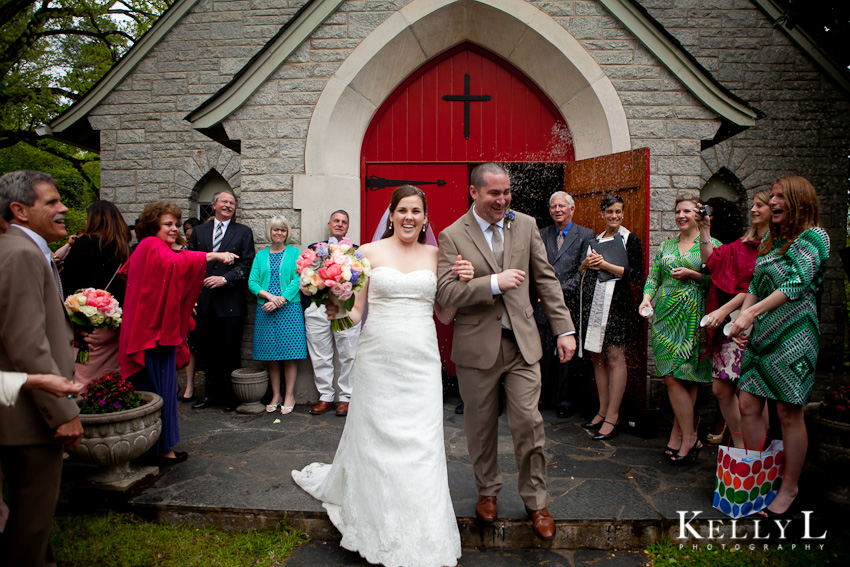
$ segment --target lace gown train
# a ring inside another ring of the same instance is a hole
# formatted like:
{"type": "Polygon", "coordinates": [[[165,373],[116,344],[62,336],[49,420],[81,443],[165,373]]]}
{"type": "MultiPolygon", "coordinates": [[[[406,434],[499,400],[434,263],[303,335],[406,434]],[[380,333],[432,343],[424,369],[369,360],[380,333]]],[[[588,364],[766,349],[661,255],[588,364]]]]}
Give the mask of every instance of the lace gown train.
{"type": "Polygon", "coordinates": [[[344,431],[332,465],[315,462],[300,471],[292,471],[293,478],[303,489],[322,502],[331,520],[342,534],[341,546],[360,553],[369,562],[387,566],[422,567],[454,566],[461,554],[459,531],[449,492],[444,444],[441,366],[433,317],[436,277],[432,271],[425,270],[403,273],[388,267],[377,267],[372,273],[369,289],[369,315],[360,338],[356,360],[354,390],[344,431]]]}

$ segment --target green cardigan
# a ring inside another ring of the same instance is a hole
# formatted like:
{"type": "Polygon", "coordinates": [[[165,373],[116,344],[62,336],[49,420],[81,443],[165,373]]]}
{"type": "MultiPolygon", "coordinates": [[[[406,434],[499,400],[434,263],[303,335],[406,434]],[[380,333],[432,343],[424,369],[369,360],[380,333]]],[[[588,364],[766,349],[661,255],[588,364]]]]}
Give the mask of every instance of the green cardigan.
{"type": "MultiPolygon", "coordinates": [[[[300,280],[296,270],[296,261],[301,255],[296,247],[287,245],[284,250],[284,256],[281,261],[280,268],[278,272],[281,294],[289,303],[298,299],[300,291],[300,280]]],[[[261,290],[268,291],[271,277],[269,266],[270,248],[266,248],[257,253],[253,261],[248,284],[248,288],[253,294],[258,296],[258,304],[262,305],[267,301],[258,295],[261,290]]]]}

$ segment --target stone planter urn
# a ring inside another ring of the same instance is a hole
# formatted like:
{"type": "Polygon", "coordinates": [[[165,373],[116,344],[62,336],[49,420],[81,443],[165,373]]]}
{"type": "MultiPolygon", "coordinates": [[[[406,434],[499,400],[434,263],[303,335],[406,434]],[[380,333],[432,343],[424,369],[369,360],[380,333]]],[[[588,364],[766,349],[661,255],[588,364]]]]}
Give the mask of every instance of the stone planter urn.
{"type": "Polygon", "coordinates": [[[260,401],[267,391],[269,380],[267,371],[248,368],[241,368],[233,371],[231,376],[234,393],[243,403],[236,408],[236,412],[248,414],[258,414],[265,412],[265,407],[260,401]]]}
{"type": "Polygon", "coordinates": [[[811,411],[809,415],[811,427],[809,434],[810,449],[819,467],[826,472],[825,479],[825,495],[829,500],[843,508],[850,509],[850,424],[824,418],[811,411]]]}
{"type": "Polygon", "coordinates": [[[157,467],[139,467],[130,465],[130,461],[141,456],[155,445],[159,438],[162,430],[161,412],[163,401],[160,396],[152,392],[138,391],[139,395],[145,403],[140,407],[107,414],[79,414],[84,431],[83,439],[77,447],[65,449],[85,462],[106,467],[103,471],[89,477],[88,481],[93,483],[104,489],[125,490],[149,475],[157,473],[157,467]]]}

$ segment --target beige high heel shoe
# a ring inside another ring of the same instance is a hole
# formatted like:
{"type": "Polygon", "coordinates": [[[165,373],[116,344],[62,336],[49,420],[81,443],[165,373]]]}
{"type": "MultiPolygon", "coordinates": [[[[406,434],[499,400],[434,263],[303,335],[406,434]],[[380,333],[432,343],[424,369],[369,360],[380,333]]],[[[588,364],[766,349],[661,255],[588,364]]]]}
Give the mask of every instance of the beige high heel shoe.
{"type": "Polygon", "coordinates": [[[723,440],[727,431],[727,424],[724,423],[723,430],[718,434],[713,434],[709,433],[706,437],[706,441],[711,444],[720,444],[723,440]]]}

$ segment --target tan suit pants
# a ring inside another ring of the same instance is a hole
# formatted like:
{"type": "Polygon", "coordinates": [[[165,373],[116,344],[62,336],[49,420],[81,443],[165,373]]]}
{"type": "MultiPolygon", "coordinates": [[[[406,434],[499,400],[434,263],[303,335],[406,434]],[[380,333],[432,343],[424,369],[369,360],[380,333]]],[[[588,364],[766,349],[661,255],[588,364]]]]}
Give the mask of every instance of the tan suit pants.
{"type": "Polygon", "coordinates": [[[508,423],[511,431],[518,470],[518,487],[521,498],[528,508],[537,510],[546,506],[548,495],[546,486],[544,449],[545,439],[543,421],[538,409],[541,382],[538,362],[531,365],[526,363],[512,335],[503,333],[499,355],[493,368],[483,370],[457,365],[459,388],[464,404],[464,421],[469,453],[479,494],[483,496],[495,496],[503,486],[502,476],[498,466],[498,403],[500,381],[504,379],[508,423]]]}

